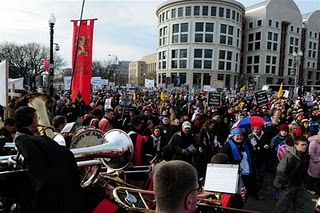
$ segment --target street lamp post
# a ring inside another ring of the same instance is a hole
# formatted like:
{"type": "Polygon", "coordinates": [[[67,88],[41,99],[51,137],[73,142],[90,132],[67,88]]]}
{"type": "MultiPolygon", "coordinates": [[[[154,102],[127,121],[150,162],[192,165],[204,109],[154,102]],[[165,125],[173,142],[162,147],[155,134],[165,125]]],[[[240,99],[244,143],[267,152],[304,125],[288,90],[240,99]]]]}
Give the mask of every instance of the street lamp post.
{"type": "Polygon", "coordinates": [[[114,72],[114,82],[116,85],[115,72],[118,71],[118,86],[119,84],[119,74],[120,76],[119,69],[119,59],[117,55],[108,54],[108,56],[113,57],[115,57],[115,61],[112,65],[116,66],[115,67],[114,72]]]}
{"type": "MultiPolygon", "coordinates": [[[[54,68],[53,50],[54,41],[53,43],[54,29],[54,27],[56,20],[55,16],[52,14],[51,14],[48,21],[49,26],[50,30],[50,47],[49,64],[49,70],[48,85],[49,91],[48,91],[50,96],[53,97],[53,86],[54,68]]],[[[56,48],[57,50],[57,47],[56,48]]]]}
{"type": "MultiPolygon", "coordinates": [[[[114,84],[117,84],[116,83],[116,73],[113,74],[114,78],[114,84]]],[[[115,86],[116,86],[117,85],[115,85],[115,86]]]]}
{"type": "Polygon", "coordinates": [[[294,79],[294,94],[297,94],[297,75],[299,71],[298,68],[298,56],[299,58],[303,56],[303,52],[301,51],[298,52],[300,53],[294,52],[293,55],[293,66],[291,70],[291,75],[293,75],[294,79]]]}

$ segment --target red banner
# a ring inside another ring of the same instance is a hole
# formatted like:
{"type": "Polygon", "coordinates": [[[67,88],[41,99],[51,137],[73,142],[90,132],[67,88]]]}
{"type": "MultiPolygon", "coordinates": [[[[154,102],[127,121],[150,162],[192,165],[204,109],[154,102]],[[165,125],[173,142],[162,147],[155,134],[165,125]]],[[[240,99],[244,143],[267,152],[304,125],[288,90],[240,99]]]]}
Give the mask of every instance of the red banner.
{"type": "Polygon", "coordinates": [[[81,95],[86,105],[89,105],[90,100],[92,69],[92,48],[93,38],[94,20],[82,20],[80,25],[80,21],[74,21],[73,37],[72,60],[73,69],[72,76],[72,81],[71,85],[72,85],[71,91],[72,95],[72,101],[74,102],[78,94],[81,95]],[[78,40],[78,46],[77,43],[77,38],[78,40]],[[80,31],[78,30],[80,26],[80,31]]]}

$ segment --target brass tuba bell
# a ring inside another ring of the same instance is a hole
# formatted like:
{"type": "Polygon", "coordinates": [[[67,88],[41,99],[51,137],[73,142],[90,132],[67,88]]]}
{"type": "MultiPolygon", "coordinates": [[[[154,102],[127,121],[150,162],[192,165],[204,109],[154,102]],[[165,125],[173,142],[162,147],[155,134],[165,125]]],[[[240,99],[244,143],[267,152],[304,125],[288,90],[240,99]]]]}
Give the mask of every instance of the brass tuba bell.
{"type": "Polygon", "coordinates": [[[109,172],[117,170],[121,170],[128,166],[133,156],[134,149],[133,144],[130,138],[127,133],[122,130],[118,129],[112,129],[105,133],[102,138],[102,144],[94,146],[81,148],[71,149],[77,161],[82,159],[101,158],[102,163],[107,167],[109,172]]]}

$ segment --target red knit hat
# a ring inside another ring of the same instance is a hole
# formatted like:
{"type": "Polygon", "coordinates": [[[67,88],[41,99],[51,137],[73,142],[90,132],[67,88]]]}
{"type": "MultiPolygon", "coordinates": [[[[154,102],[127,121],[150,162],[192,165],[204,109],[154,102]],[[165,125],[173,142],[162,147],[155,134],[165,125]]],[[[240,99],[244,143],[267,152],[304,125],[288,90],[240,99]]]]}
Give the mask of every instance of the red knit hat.
{"type": "Polygon", "coordinates": [[[289,132],[289,126],[286,124],[282,124],[281,126],[280,124],[279,131],[284,131],[289,132]]]}

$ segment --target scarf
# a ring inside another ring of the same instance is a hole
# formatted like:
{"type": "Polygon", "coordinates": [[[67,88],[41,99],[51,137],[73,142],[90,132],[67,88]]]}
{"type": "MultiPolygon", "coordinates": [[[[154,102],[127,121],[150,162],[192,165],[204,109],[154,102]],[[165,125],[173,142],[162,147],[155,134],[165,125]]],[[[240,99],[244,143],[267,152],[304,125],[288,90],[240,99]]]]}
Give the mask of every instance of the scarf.
{"type": "MultiPolygon", "coordinates": [[[[233,141],[231,137],[230,137],[228,142],[229,142],[233,156],[234,160],[239,161],[237,160],[242,160],[242,156],[240,154],[239,149],[235,142],[233,141]]],[[[252,161],[250,152],[248,144],[245,141],[244,143],[244,148],[247,155],[248,162],[249,164],[250,174],[254,174],[253,173],[252,161]]]]}

